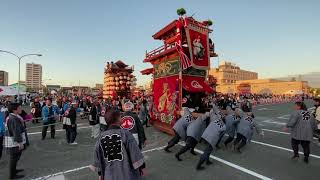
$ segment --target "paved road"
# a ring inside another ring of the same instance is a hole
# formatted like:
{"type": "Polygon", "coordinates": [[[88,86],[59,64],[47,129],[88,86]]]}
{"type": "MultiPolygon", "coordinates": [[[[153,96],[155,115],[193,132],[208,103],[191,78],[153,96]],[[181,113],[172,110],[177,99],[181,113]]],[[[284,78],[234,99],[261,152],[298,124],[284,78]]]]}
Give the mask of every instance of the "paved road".
{"type": "MultiPolygon", "coordinates": [[[[148,180],[190,180],[199,179],[203,180],[222,179],[244,180],[259,179],[265,179],[298,180],[303,179],[314,180],[319,179],[318,174],[320,167],[320,148],[312,142],[311,148],[312,156],[308,165],[304,164],[301,157],[297,162],[290,159],[292,155],[290,144],[290,136],[281,130],[289,117],[288,115],[291,111],[292,104],[287,103],[285,104],[258,106],[254,110],[256,120],[262,127],[265,131],[265,138],[255,135],[251,143],[246,146],[241,155],[228,150],[220,150],[213,152],[211,158],[214,158],[214,164],[208,167],[204,171],[198,172],[194,168],[200,156],[194,156],[189,153],[183,154],[183,162],[177,162],[174,157],[174,153],[165,153],[162,149],[170,137],[152,128],[147,128],[146,133],[148,138],[147,147],[143,150],[148,168],[147,171],[148,175],[143,179],[148,180]]],[[[27,179],[34,179],[54,174],[56,174],[55,179],[80,180],[87,180],[96,179],[96,175],[88,170],[87,166],[92,162],[94,140],[90,138],[90,128],[85,120],[79,120],[78,141],[79,145],[75,146],[70,146],[65,143],[65,132],[61,130],[57,132],[56,139],[47,139],[41,142],[40,128],[29,128],[31,146],[24,152],[20,162],[19,167],[23,167],[26,171],[27,179]]],[[[7,157],[5,156],[0,162],[0,179],[7,179],[7,157]]],[[[201,153],[203,149],[203,145],[197,145],[197,152],[201,153]]],[[[177,145],[172,149],[175,153],[182,145],[177,145]]],[[[31,127],[35,125],[28,125],[31,127]]]]}

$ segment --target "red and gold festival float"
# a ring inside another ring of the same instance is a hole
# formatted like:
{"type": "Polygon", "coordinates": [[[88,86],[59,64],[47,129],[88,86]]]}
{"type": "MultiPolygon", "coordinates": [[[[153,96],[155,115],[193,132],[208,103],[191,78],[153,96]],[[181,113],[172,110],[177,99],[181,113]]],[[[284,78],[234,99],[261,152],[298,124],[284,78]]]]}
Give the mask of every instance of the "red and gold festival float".
{"type": "Polygon", "coordinates": [[[109,98],[113,99],[117,97],[117,96],[124,97],[122,96],[129,97],[136,84],[136,79],[134,75],[132,74],[135,68],[131,67],[130,67],[119,60],[120,61],[114,62],[116,63],[111,62],[107,62],[107,63],[104,69],[104,79],[103,94],[103,98],[105,99],[109,98]]]}
{"type": "Polygon", "coordinates": [[[152,36],[156,40],[161,40],[165,44],[158,48],[146,53],[143,63],[151,63],[153,68],[146,69],[140,72],[143,74],[153,74],[153,105],[152,120],[155,127],[170,134],[173,133],[172,128],[181,109],[184,98],[187,94],[195,100],[193,102],[196,107],[197,103],[201,103],[201,97],[203,97],[207,94],[215,91],[206,83],[208,71],[210,67],[210,57],[216,57],[217,55],[214,51],[214,45],[208,35],[213,31],[208,27],[212,25],[212,21],[209,20],[201,22],[197,21],[192,17],[185,16],[185,10],[182,8],[177,10],[177,12],[180,17],[178,19],[174,20],[152,36]]]}

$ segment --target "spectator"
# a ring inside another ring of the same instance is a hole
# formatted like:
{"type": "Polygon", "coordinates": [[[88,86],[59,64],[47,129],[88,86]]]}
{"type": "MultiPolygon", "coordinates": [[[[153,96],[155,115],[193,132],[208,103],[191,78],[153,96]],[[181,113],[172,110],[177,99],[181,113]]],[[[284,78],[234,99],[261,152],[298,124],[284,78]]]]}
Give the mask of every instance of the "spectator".
{"type": "Polygon", "coordinates": [[[142,170],[141,168],[144,163],[143,156],[139,148],[137,143],[132,134],[128,131],[120,128],[120,114],[119,110],[110,109],[106,114],[105,118],[108,124],[108,128],[104,133],[103,131],[101,135],[97,141],[95,148],[94,157],[94,163],[90,167],[90,169],[96,171],[101,175],[100,179],[104,180],[108,179],[139,180],[141,179],[142,170]]]}
{"type": "Polygon", "coordinates": [[[51,129],[51,138],[54,139],[55,137],[55,118],[59,115],[59,111],[57,106],[53,105],[52,106],[52,101],[49,97],[46,101],[46,104],[42,109],[43,126],[42,133],[42,140],[44,140],[46,136],[48,127],[49,125],[51,129]]]}
{"type": "Polygon", "coordinates": [[[312,116],[310,112],[308,112],[306,106],[303,102],[300,101],[295,103],[295,110],[294,112],[291,116],[286,126],[285,131],[287,131],[287,127],[291,129],[291,143],[294,154],[292,158],[294,160],[299,158],[299,145],[300,143],[302,147],[304,152],[304,162],[307,163],[309,162],[310,146],[310,141],[312,141],[313,137],[313,133],[316,127],[315,121],[313,116],[312,116]]]}
{"type": "Polygon", "coordinates": [[[6,146],[9,150],[9,154],[10,158],[9,163],[9,179],[19,179],[25,177],[22,175],[17,175],[18,173],[23,171],[23,169],[16,169],[17,165],[18,162],[20,158],[25,147],[24,148],[26,141],[25,133],[25,129],[22,123],[23,119],[18,115],[21,114],[22,108],[20,104],[18,103],[11,103],[8,108],[10,113],[7,123],[8,133],[8,137],[6,141],[6,146]]]}
{"type": "Polygon", "coordinates": [[[4,124],[5,120],[5,113],[3,109],[3,105],[1,103],[0,106],[0,160],[2,156],[3,147],[3,143],[5,132],[5,128],[4,124]]]}

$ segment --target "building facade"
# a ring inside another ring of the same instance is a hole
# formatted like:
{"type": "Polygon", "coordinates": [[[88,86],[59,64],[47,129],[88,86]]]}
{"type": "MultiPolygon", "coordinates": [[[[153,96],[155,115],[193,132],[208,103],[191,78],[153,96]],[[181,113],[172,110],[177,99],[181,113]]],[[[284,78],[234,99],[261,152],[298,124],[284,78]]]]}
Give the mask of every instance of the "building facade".
{"type": "Polygon", "coordinates": [[[95,88],[98,89],[103,89],[103,84],[95,84],[95,88]]]}
{"type": "Polygon", "coordinates": [[[91,88],[87,86],[72,86],[73,94],[78,94],[76,95],[80,96],[84,94],[87,94],[91,92],[91,88]]]}
{"type": "Polygon", "coordinates": [[[53,92],[51,91],[59,92],[61,88],[61,86],[59,85],[46,85],[46,87],[49,93],[53,92]]]}
{"type": "Polygon", "coordinates": [[[258,79],[258,73],[250,71],[240,69],[240,67],[235,64],[229,62],[223,61],[219,64],[219,67],[217,68],[211,68],[209,71],[209,75],[210,75],[216,78],[218,86],[220,84],[228,84],[235,83],[238,81],[245,80],[249,80],[258,79]]]}
{"type": "Polygon", "coordinates": [[[42,66],[40,64],[28,63],[26,65],[26,86],[31,89],[34,90],[38,90],[42,89],[42,84],[41,86],[42,78],[42,66]]]}
{"type": "Polygon", "coordinates": [[[8,86],[8,72],[4,71],[0,71],[0,86],[8,86]]]}
{"type": "Polygon", "coordinates": [[[308,82],[304,81],[284,81],[273,79],[259,79],[255,80],[249,80],[237,81],[236,83],[230,84],[221,84],[216,87],[217,92],[226,93],[233,93],[231,94],[237,93],[244,94],[242,93],[263,94],[273,94],[277,95],[290,94],[294,95],[295,94],[308,94],[309,92],[310,87],[308,86],[308,82]]]}

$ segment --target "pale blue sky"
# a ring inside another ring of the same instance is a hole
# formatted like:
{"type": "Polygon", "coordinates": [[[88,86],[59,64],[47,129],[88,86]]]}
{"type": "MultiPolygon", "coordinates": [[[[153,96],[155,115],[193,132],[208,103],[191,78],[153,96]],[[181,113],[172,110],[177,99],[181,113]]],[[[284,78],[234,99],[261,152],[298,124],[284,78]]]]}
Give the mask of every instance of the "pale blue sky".
{"type": "MultiPolygon", "coordinates": [[[[53,80],[45,83],[52,84],[58,83],[68,86],[74,84],[88,85],[92,86],[96,83],[102,82],[103,74],[103,67],[106,60],[116,60],[121,59],[128,64],[134,64],[139,83],[145,82],[148,77],[140,75],[139,71],[151,65],[142,63],[146,51],[157,47],[162,43],[153,40],[151,36],[162,27],[177,17],[176,8],[184,7],[189,15],[195,13],[194,17],[199,20],[212,19],[214,23],[214,32],[211,36],[215,43],[219,58],[212,59],[213,65],[217,65],[218,60],[230,60],[245,69],[259,72],[259,76],[263,78],[285,76],[291,74],[297,74],[316,71],[320,71],[320,1],[314,0],[228,0],[224,1],[204,0],[175,1],[171,0],[129,0],[125,1],[117,0],[112,1],[104,0],[56,0],[52,1],[36,0],[0,0],[0,49],[12,51],[20,55],[27,53],[41,53],[44,57],[34,57],[26,58],[24,62],[34,62],[43,64],[44,79],[52,78],[53,80]]],[[[14,57],[4,54],[0,54],[0,69],[8,71],[10,84],[17,80],[17,62],[14,57]]],[[[22,79],[25,79],[25,66],[23,62],[22,70],[22,79]]]]}

